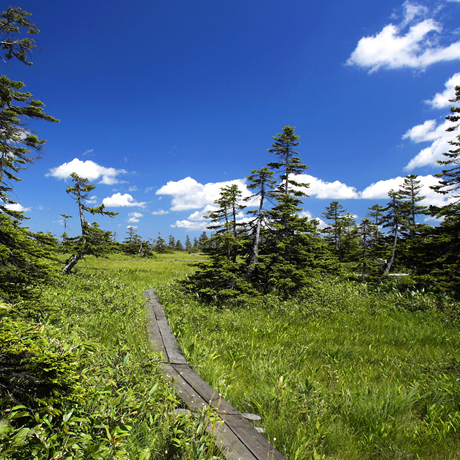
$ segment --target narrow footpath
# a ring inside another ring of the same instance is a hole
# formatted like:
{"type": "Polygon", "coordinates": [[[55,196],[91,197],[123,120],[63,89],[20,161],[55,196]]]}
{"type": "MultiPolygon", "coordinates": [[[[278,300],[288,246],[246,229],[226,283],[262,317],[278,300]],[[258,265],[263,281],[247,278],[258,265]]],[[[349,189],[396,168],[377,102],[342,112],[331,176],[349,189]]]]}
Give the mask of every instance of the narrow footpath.
{"type": "Polygon", "coordinates": [[[172,383],[177,394],[192,412],[198,413],[205,408],[212,407],[217,413],[222,422],[208,425],[208,431],[214,435],[218,445],[228,460],[285,460],[273,445],[269,443],[261,433],[235,409],[217,394],[215,390],[196,374],[186,361],[166,318],[165,313],[152,288],[143,292],[147,300],[146,311],[149,339],[155,352],[160,352],[164,355],[163,371],[167,379],[172,383]]]}

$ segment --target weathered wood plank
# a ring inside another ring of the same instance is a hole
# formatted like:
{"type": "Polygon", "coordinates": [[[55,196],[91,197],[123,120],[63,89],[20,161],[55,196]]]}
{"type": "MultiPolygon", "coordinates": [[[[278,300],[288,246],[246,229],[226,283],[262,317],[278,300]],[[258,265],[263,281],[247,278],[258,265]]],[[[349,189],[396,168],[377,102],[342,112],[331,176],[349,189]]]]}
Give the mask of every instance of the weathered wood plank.
{"type": "Polygon", "coordinates": [[[149,338],[155,350],[162,351],[167,362],[163,364],[163,371],[168,379],[173,385],[178,395],[193,412],[198,413],[210,406],[217,412],[223,423],[217,422],[209,425],[207,429],[214,435],[223,453],[228,460],[284,460],[283,456],[235,409],[217,394],[215,390],[193,371],[186,361],[166,318],[164,311],[152,288],[143,293],[149,300],[147,304],[147,323],[149,338]]]}
{"type": "Polygon", "coordinates": [[[207,426],[207,432],[211,434],[215,437],[218,446],[228,460],[259,460],[253,454],[240,440],[230,428],[224,423],[216,422],[207,426]]]}
{"type": "Polygon", "coordinates": [[[187,364],[187,362],[173,333],[166,319],[164,320],[157,320],[158,327],[161,335],[165,352],[167,356],[165,356],[170,363],[187,364]]]}
{"type": "Polygon", "coordinates": [[[167,380],[171,382],[174,388],[178,395],[182,400],[189,408],[193,412],[200,412],[208,407],[208,403],[197,393],[195,391],[181,376],[172,365],[168,364],[164,364],[163,367],[167,380]]]}
{"type": "Polygon", "coordinates": [[[159,328],[152,308],[151,307],[150,302],[147,302],[146,307],[146,323],[149,340],[151,344],[153,352],[161,352],[164,356],[165,352],[163,342],[159,328]]]}
{"type": "Polygon", "coordinates": [[[237,415],[230,414],[228,415],[222,415],[225,425],[229,427],[246,447],[247,447],[258,460],[266,460],[267,458],[271,460],[284,460],[284,458],[274,446],[268,442],[266,438],[255,429],[241,414],[237,415]]]}
{"type": "Polygon", "coordinates": [[[174,365],[173,367],[179,374],[193,389],[195,393],[199,394],[204,401],[220,414],[238,414],[240,413],[228,403],[208,384],[189,367],[191,366],[180,366],[174,365]]]}

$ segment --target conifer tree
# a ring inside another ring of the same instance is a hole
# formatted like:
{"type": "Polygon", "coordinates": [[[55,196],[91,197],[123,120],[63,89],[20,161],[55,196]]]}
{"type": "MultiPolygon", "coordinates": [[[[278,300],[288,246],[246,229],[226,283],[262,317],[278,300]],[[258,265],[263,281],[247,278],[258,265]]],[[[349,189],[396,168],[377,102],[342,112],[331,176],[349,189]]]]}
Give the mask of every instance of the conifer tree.
{"type": "Polygon", "coordinates": [[[427,210],[425,206],[416,205],[426,197],[420,195],[420,193],[422,186],[420,185],[421,181],[417,180],[418,176],[412,174],[404,177],[404,183],[398,191],[400,199],[403,200],[401,211],[406,220],[405,227],[407,236],[411,241],[415,238],[417,229],[416,216],[421,214],[425,214],[427,210]]]}
{"type": "Polygon", "coordinates": [[[75,266],[85,255],[90,255],[101,256],[107,249],[108,245],[111,241],[110,232],[104,232],[97,223],[90,224],[86,221],[84,213],[88,212],[93,215],[106,215],[112,218],[119,213],[106,211],[103,204],[97,207],[90,207],[84,204],[88,199],[90,192],[95,189],[94,185],[89,183],[88,179],[80,177],[75,173],[70,174],[75,185],[67,187],[66,192],[74,199],[78,206],[78,213],[80,221],[81,231],[81,235],[75,238],[69,238],[67,247],[71,250],[72,254],[61,271],[69,275],[75,266]]]}
{"type": "Polygon", "coordinates": [[[247,262],[246,277],[247,280],[251,280],[255,269],[255,265],[258,260],[259,249],[261,242],[261,229],[264,222],[267,223],[268,212],[264,210],[264,208],[266,201],[270,201],[276,181],[274,177],[274,173],[267,167],[265,167],[260,170],[253,170],[251,175],[247,177],[249,183],[247,187],[249,190],[258,190],[249,197],[244,200],[248,201],[259,197],[259,205],[257,210],[248,211],[248,214],[256,215],[250,225],[252,228],[252,241],[249,258],[247,262]]]}
{"type": "MultiPolygon", "coordinates": [[[[23,92],[24,83],[11,80],[5,75],[0,75],[0,296],[5,299],[18,299],[32,294],[36,285],[50,279],[54,272],[50,260],[53,256],[53,243],[46,235],[32,232],[20,224],[25,218],[23,213],[14,210],[15,200],[11,198],[13,182],[21,180],[18,173],[33,161],[35,157],[39,157],[45,143],[27,128],[27,120],[45,120],[53,122],[59,121],[43,111],[44,104],[27,92],[23,92]]],[[[12,59],[17,59],[27,65],[31,65],[27,55],[35,46],[33,38],[19,38],[20,32],[25,32],[30,36],[40,32],[30,20],[31,14],[16,7],[10,7],[0,15],[0,41],[1,47],[0,58],[5,64],[12,59]]]]}
{"type": "MultiPolygon", "coordinates": [[[[435,175],[439,178],[439,185],[430,187],[441,195],[449,197],[449,202],[443,206],[430,206],[430,213],[443,221],[434,231],[431,243],[431,259],[424,271],[437,277],[435,289],[455,292],[458,296],[460,292],[460,165],[460,135],[458,135],[449,143],[452,147],[448,152],[442,153],[445,159],[437,162],[446,168],[439,174],[435,175]]],[[[451,106],[451,114],[446,117],[452,124],[446,131],[453,132],[457,131],[460,124],[460,86],[456,86],[455,91],[455,97],[450,101],[457,105],[451,106]]]]}
{"type": "Polygon", "coordinates": [[[403,209],[399,194],[393,190],[391,190],[387,193],[391,200],[384,209],[385,214],[383,216],[383,228],[390,228],[391,236],[393,242],[390,259],[387,263],[384,271],[384,275],[388,274],[394,262],[396,253],[398,238],[404,224],[404,219],[402,213],[403,209]]]}

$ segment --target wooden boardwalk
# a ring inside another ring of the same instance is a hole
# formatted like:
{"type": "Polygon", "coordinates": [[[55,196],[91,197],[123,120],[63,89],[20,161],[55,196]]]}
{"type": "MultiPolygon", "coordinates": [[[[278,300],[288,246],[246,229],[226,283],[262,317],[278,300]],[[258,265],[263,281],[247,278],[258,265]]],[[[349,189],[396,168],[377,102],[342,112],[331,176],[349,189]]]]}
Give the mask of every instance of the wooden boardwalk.
{"type": "Polygon", "coordinates": [[[165,313],[152,288],[143,292],[147,300],[147,324],[149,339],[155,352],[162,352],[164,357],[163,370],[168,380],[172,382],[177,393],[182,400],[192,412],[198,412],[204,408],[211,407],[215,410],[223,423],[216,423],[208,427],[208,431],[214,435],[220,448],[228,460],[285,460],[282,455],[241,414],[217,394],[215,390],[195,373],[184,357],[166,318],[165,313]]]}

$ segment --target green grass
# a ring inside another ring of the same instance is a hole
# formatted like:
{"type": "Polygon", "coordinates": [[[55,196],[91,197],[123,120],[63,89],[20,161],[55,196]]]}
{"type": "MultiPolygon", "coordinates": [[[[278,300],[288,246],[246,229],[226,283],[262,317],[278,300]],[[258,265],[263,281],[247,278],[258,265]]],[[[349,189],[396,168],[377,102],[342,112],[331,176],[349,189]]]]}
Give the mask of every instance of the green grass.
{"type": "Polygon", "coordinates": [[[31,327],[9,333],[39,334],[53,351],[75,363],[81,393],[53,409],[45,407],[35,413],[39,418],[35,421],[22,414],[23,409],[10,409],[0,426],[0,459],[58,458],[213,459],[219,455],[198,421],[174,413],[180,403],[161,375],[158,356],[150,353],[145,326],[143,289],[162,286],[157,292],[180,344],[198,373],[240,411],[259,413],[267,436],[288,459],[460,459],[460,360],[459,305],[447,299],[436,299],[422,292],[377,292],[362,285],[337,279],[324,279],[298,299],[282,302],[270,296],[240,308],[204,305],[193,296],[183,294],[172,282],[194,271],[187,261],[199,260],[202,256],[174,253],[143,259],[114,254],[107,259],[88,258],[77,266],[78,272],[42,289],[39,309],[28,305],[25,317],[35,320],[31,327]],[[3,454],[8,446],[16,446],[16,452],[3,454]],[[32,455],[34,449],[43,456],[32,455]]]}
{"type": "Polygon", "coordinates": [[[134,459],[138,460],[159,459],[203,459],[208,460],[221,458],[212,438],[205,433],[206,422],[175,412],[182,404],[161,373],[161,357],[151,352],[146,333],[144,289],[170,281],[179,273],[183,274],[190,270],[184,262],[176,262],[165,256],[147,260],[114,256],[109,259],[88,259],[78,266],[78,272],[69,276],[63,276],[42,290],[39,306],[19,305],[7,311],[8,317],[0,323],[0,328],[12,334],[14,344],[8,350],[14,353],[20,343],[28,345],[32,353],[46,353],[52,366],[58,367],[59,356],[67,358],[67,368],[75,384],[71,392],[60,390],[60,398],[46,398],[34,408],[21,405],[16,401],[0,400],[0,406],[4,415],[0,421],[0,459],[134,459]],[[18,313],[28,321],[17,319],[18,313]],[[9,314],[15,322],[11,328],[9,314]]]}
{"type": "Polygon", "coordinates": [[[301,301],[280,302],[267,296],[262,303],[238,309],[202,305],[193,298],[168,289],[160,291],[160,298],[181,345],[199,373],[232,404],[241,411],[258,413],[268,436],[288,458],[301,460],[311,458],[340,459],[449,459],[460,458],[460,338],[458,322],[452,322],[458,311],[458,305],[444,303],[441,313],[433,298],[421,293],[402,295],[396,292],[376,293],[362,286],[331,279],[323,282],[301,301]]]}

